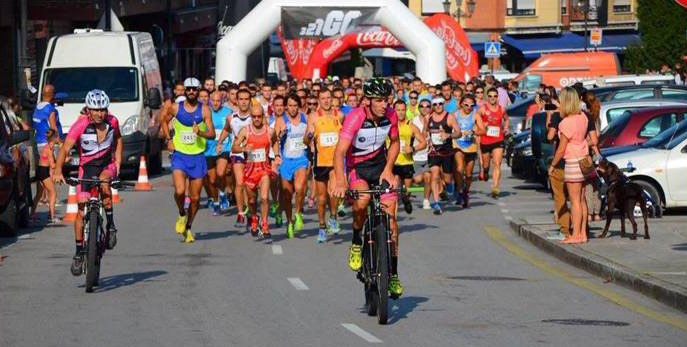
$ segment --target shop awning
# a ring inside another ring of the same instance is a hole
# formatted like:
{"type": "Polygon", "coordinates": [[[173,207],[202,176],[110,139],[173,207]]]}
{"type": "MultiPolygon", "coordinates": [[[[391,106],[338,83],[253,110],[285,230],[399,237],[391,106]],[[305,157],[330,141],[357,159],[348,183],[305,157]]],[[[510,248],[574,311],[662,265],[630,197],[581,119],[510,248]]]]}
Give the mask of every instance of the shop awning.
{"type": "MultiPolygon", "coordinates": [[[[535,59],[546,53],[556,53],[579,52],[584,51],[585,41],[584,36],[567,32],[560,35],[540,37],[516,37],[508,35],[502,35],[503,42],[522,52],[523,56],[527,59],[535,59]]],[[[602,44],[598,48],[599,51],[621,52],[631,45],[639,42],[639,36],[635,34],[603,34],[602,44]]],[[[594,47],[588,46],[591,50],[594,47]]]]}

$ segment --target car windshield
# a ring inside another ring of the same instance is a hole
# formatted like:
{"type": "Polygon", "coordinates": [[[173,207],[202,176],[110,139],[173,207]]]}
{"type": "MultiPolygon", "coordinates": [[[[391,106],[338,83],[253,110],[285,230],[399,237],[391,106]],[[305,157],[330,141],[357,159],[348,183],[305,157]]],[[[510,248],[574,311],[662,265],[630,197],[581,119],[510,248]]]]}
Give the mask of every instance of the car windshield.
{"type": "MultiPolygon", "coordinates": [[[[684,139],[687,133],[687,119],[682,121],[660,133],[656,136],[641,145],[642,148],[655,148],[664,149],[668,148],[669,143],[674,146],[677,139],[681,138],[684,139]]],[[[682,141],[681,140],[676,142],[678,143],[682,141]]]]}
{"type": "Polygon", "coordinates": [[[610,137],[613,138],[619,136],[623,129],[625,128],[629,121],[631,116],[631,112],[627,111],[622,114],[609,123],[606,128],[603,129],[600,134],[600,140],[606,137],[610,137]]]}
{"type": "Polygon", "coordinates": [[[69,103],[83,103],[86,95],[90,90],[97,89],[105,90],[111,102],[116,102],[135,101],[139,99],[137,84],[137,69],[133,67],[80,67],[78,68],[62,68],[46,69],[44,77],[44,84],[52,84],[55,88],[57,95],[61,95],[60,100],[69,103]]]}

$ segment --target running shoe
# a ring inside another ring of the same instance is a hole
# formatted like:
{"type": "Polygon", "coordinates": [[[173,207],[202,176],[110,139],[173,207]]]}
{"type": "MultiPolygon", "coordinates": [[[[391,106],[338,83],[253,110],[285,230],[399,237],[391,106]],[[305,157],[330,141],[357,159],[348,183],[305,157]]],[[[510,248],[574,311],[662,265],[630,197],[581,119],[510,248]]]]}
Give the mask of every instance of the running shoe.
{"type": "Polygon", "coordinates": [[[304,228],[304,224],[302,214],[298,213],[296,215],[295,213],[294,231],[297,232],[299,232],[303,230],[304,228]]]}
{"type": "Polygon", "coordinates": [[[281,211],[279,211],[275,217],[275,225],[278,229],[279,228],[283,225],[283,219],[281,211]]]}
{"type": "Polygon", "coordinates": [[[205,207],[206,209],[210,209],[211,208],[213,203],[213,199],[212,198],[208,198],[206,201],[205,207]]]}
{"type": "Polygon", "coordinates": [[[112,225],[107,227],[108,231],[108,236],[106,248],[109,250],[113,250],[117,243],[117,231],[116,226],[112,225]]]}
{"type": "Polygon", "coordinates": [[[245,225],[246,223],[246,219],[244,213],[240,212],[241,213],[238,213],[236,221],[234,225],[236,227],[241,227],[245,225]]]}
{"type": "Polygon", "coordinates": [[[352,244],[349,248],[349,267],[352,271],[356,272],[360,270],[362,266],[362,247],[359,245],[352,244]]]}
{"type": "Polygon", "coordinates": [[[213,210],[212,215],[215,216],[219,216],[221,213],[221,208],[219,203],[213,203],[212,208],[213,210]]]}
{"type": "Polygon", "coordinates": [[[499,189],[493,188],[490,194],[491,198],[498,199],[500,195],[500,193],[499,189]]]}
{"type": "Polygon", "coordinates": [[[431,209],[431,205],[429,200],[428,199],[424,199],[423,202],[422,208],[425,210],[429,210],[431,209]]]}
{"type": "Polygon", "coordinates": [[[340,231],[340,226],[338,222],[335,218],[330,218],[327,224],[327,229],[328,233],[335,234],[335,235],[339,233],[340,231]]]}
{"type": "Polygon", "coordinates": [[[251,235],[255,237],[258,236],[258,225],[259,219],[257,215],[253,215],[250,219],[250,229],[251,235]]]}
{"type": "Polygon", "coordinates": [[[389,291],[392,297],[395,298],[402,296],[403,292],[403,287],[401,283],[398,275],[391,275],[388,286],[389,291]]]}
{"type": "Polygon", "coordinates": [[[402,199],[402,200],[406,214],[411,214],[413,210],[412,202],[411,202],[409,193],[408,195],[407,193],[402,199]]]}
{"type": "Polygon", "coordinates": [[[190,206],[191,201],[190,197],[186,196],[184,202],[184,209],[187,210],[190,206]]]}
{"type": "Polygon", "coordinates": [[[178,217],[177,222],[176,220],[175,230],[177,234],[183,234],[186,228],[187,219],[187,215],[182,216],[178,217]]]}
{"type": "Polygon", "coordinates": [[[439,203],[434,203],[432,207],[434,216],[435,215],[441,215],[442,213],[442,211],[439,203]]]}
{"type": "Polygon", "coordinates": [[[287,225],[287,229],[286,232],[287,238],[291,239],[294,238],[294,223],[290,223],[287,225]]]}
{"type": "Polygon", "coordinates": [[[229,207],[229,202],[226,194],[220,194],[219,201],[220,199],[220,209],[223,210],[227,210],[229,207]]]}
{"type": "Polygon", "coordinates": [[[320,227],[317,239],[317,243],[322,243],[326,242],[327,237],[326,232],[327,234],[326,228],[324,228],[320,227]]]}
{"type": "Polygon", "coordinates": [[[278,212],[279,206],[277,203],[273,203],[270,207],[269,211],[269,215],[270,217],[275,218],[278,212]]]}
{"type": "Polygon", "coordinates": [[[187,230],[186,228],[184,243],[193,243],[195,240],[194,235],[190,228],[188,228],[187,230]]]}
{"type": "Polygon", "coordinates": [[[72,264],[71,265],[70,270],[72,275],[75,276],[79,276],[82,274],[83,268],[84,257],[83,253],[79,252],[79,253],[74,255],[72,264]]]}
{"type": "Polygon", "coordinates": [[[262,235],[261,239],[262,238],[266,244],[272,243],[271,233],[270,233],[268,224],[267,219],[264,219],[261,226],[260,231],[262,235]]]}
{"type": "Polygon", "coordinates": [[[440,193],[440,197],[441,201],[450,201],[450,200],[449,196],[445,190],[440,193]]]}
{"type": "Polygon", "coordinates": [[[344,203],[345,202],[341,201],[338,206],[337,215],[341,218],[345,217],[346,213],[344,209],[344,203]]]}
{"type": "Polygon", "coordinates": [[[263,233],[263,239],[265,244],[272,244],[273,240],[272,241],[271,233],[267,232],[269,233],[263,233]]]}

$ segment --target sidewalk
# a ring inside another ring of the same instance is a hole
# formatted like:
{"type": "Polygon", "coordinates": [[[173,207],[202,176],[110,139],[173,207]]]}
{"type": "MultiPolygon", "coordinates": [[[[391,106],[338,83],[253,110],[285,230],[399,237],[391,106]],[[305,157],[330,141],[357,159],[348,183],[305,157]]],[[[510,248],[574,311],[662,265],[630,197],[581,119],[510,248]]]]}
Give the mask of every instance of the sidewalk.
{"type": "MultiPolygon", "coordinates": [[[[687,230],[685,226],[686,216],[667,216],[661,219],[648,219],[651,240],[643,240],[643,221],[638,221],[638,239],[634,241],[619,236],[620,226],[619,218],[613,220],[609,232],[611,238],[601,239],[593,238],[601,234],[605,221],[595,222],[590,225],[592,236],[588,243],[581,245],[562,245],[556,240],[547,239],[548,235],[557,231],[559,227],[553,223],[551,217],[547,218],[541,215],[530,217],[519,216],[515,213],[510,224],[514,231],[541,249],[572,265],[616,283],[635,290],[683,312],[687,313],[687,230]]],[[[631,224],[626,219],[626,233],[631,231],[631,224]]]]}

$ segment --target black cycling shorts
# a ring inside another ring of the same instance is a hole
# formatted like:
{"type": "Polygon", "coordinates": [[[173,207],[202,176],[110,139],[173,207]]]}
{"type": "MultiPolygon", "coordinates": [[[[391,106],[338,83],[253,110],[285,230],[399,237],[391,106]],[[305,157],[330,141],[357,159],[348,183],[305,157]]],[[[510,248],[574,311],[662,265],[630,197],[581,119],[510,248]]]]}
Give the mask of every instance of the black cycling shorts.
{"type": "Polygon", "coordinates": [[[436,166],[441,167],[443,173],[450,174],[454,172],[455,168],[455,162],[452,158],[452,156],[436,156],[428,155],[428,165],[430,168],[436,166]]]}
{"type": "Polygon", "coordinates": [[[394,165],[393,168],[393,174],[400,177],[402,179],[409,179],[413,178],[415,172],[414,167],[414,165],[394,165]]]}
{"type": "Polygon", "coordinates": [[[496,143],[487,145],[480,145],[481,151],[483,154],[486,153],[491,153],[494,149],[503,148],[504,144],[503,141],[501,141],[496,143]]]}

